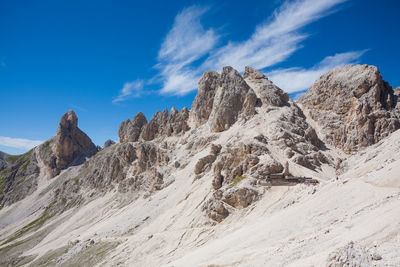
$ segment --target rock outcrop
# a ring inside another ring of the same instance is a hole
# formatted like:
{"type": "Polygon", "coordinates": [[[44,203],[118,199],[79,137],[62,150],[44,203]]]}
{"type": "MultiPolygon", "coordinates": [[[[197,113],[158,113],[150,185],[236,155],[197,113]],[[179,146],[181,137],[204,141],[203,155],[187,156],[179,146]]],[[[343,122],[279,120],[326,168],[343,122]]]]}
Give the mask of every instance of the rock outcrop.
{"type": "Polygon", "coordinates": [[[103,149],[109,147],[110,147],[110,146],[115,144],[115,141],[114,141],[110,139],[109,139],[104,143],[103,148],[103,149]]]}
{"type": "Polygon", "coordinates": [[[60,170],[64,169],[72,164],[77,164],[82,163],[85,157],[89,157],[93,155],[97,152],[97,148],[92,142],[90,138],[82,131],[78,127],[78,120],[76,115],[74,111],[70,110],[61,117],[56,136],[55,145],[56,167],[60,170]]]}
{"type": "Polygon", "coordinates": [[[8,163],[7,159],[9,155],[5,153],[0,151],[0,171],[6,168],[7,168],[8,164],[8,163]]]}
{"type": "Polygon", "coordinates": [[[37,177],[40,171],[36,157],[34,149],[32,149],[24,154],[12,156],[8,155],[7,159],[8,163],[7,167],[0,171],[0,207],[1,209],[4,205],[8,205],[16,202],[22,199],[36,190],[37,186],[37,177]]]}
{"type": "Polygon", "coordinates": [[[211,71],[204,73],[199,82],[199,90],[193,103],[192,108],[192,112],[195,123],[198,125],[208,122],[212,131],[217,132],[225,131],[236,122],[240,115],[242,115],[246,118],[248,118],[255,114],[255,107],[257,103],[257,98],[254,92],[244,80],[242,76],[235,70],[231,67],[223,67],[221,74],[211,71]]]}
{"type": "Polygon", "coordinates": [[[348,65],[343,67],[339,67],[332,70],[320,77],[304,95],[299,99],[299,103],[309,112],[310,116],[317,124],[326,142],[348,152],[356,151],[360,148],[374,144],[394,131],[400,128],[400,108],[398,96],[390,85],[382,79],[381,74],[375,66],[361,65],[348,65]]]}
{"type": "Polygon", "coordinates": [[[351,266],[379,266],[379,261],[383,258],[373,249],[369,249],[357,243],[351,241],[345,246],[334,251],[329,255],[328,260],[327,267],[351,266]]]}
{"type": "Polygon", "coordinates": [[[153,117],[150,121],[143,129],[140,136],[141,140],[145,141],[149,141],[154,139],[158,137],[167,137],[173,135],[177,135],[181,133],[189,130],[189,125],[188,127],[187,121],[189,117],[189,110],[185,107],[179,112],[176,108],[172,108],[170,114],[166,108],[163,112],[158,111],[153,117]]]}
{"type": "Polygon", "coordinates": [[[146,119],[140,111],[131,121],[127,120],[121,123],[119,130],[119,134],[120,142],[150,141],[156,138],[161,137],[166,137],[174,135],[178,135],[185,132],[189,130],[189,127],[187,121],[189,117],[189,111],[185,106],[180,112],[176,109],[172,108],[170,114],[166,108],[163,112],[158,111],[148,123],[146,119]]]}
{"type": "Polygon", "coordinates": [[[219,79],[220,75],[215,71],[206,71],[202,76],[198,84],[198,91],[196,96],[192,104],[191,110],[194,120],[196,127],[206,123],[208,120],[212,110],[216,91],[219,85],[219,79]]]}
{"type": "Polygon", "coordinates": [[[246,65],[243,77],[246,82],[256,93],[259,98],[260,98],[263,105],[280,107],[286,105],[289,100],[288,94],[274,84],[263,74],[257,70],[247,66],[246,65]]]}
{"type": "Polygon", "coordinates": [[[129,119],[121,123],[119,129],[118,133],[120,141],[120,143],[125,142],[134,142],[138,141],[139,138],[143,127],[147,124],[147,120],[143,113],[139,111],[133,118],[131,122],[129,119]]]}

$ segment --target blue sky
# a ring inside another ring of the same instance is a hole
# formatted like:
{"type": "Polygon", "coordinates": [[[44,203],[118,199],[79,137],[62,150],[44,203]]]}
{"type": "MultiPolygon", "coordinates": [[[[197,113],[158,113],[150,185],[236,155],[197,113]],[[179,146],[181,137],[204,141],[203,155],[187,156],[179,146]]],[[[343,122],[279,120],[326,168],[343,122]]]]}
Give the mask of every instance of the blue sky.
{"type": "Polygon", "coordinates": [[[308,88],[316,78],[333,67],[350,63],[372,64],[378,66],[385,80],[395,87],[400,86],[400,55],[398,48],[400,41],[400,30],[398,16],[400,9],[400,1],[349,0],[243,1],[0,1],[0,150],[12,154],[21,153],[55,135],[60,117],[70,109],[76,110],[79,120],[79,127],[89,135],[96,144],[101,145],[109,138],[118,140],[117,132],[120,122],[142,111],[149,120],[156,111],[174,106],[179,109],[185,106],[190,107],[196,93],[197,80],[205,70],[212,69],[219,71],[223,65],[230,65],[242,72],[246,64],[262,70],[275,83],[295,97],[308,88]]]}

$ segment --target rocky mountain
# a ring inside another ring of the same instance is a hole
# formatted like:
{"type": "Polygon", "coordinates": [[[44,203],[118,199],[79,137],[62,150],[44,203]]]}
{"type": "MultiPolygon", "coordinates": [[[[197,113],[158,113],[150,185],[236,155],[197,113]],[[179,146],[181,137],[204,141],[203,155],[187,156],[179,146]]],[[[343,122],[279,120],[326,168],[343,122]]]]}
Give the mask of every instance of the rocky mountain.
{"type": "Polygon", "coordinates": [[[3,168],[0,173],[1,181],[0,207],[11,204],[22,199],[31,194],[37,189],[38,181],[41,172],[45,172],[49,179],[59,174],[61,170],[73,165],[78,165],[84,162],[85,158],[91,156],[97,152],[97,148],[92,142],[88,136],[77,127],[77,118],[74,111],[70,110],[62,116],[58,126],[57,135],[39,146],[22,155],[11,156],[5,154],[6,164],[6,168],[3,168]]]}
{"type": "Polygon", "coordinates": [[[348,66],[340,67],[328,72],[319,78],[308,91],[300,98],[299,103],[309,112],[310,116],[317,124],[321,131],[324,141],[347,152],[351,152],[376,143],[390,134],[400,128],[400,107],[398,95],[388,83],[383,80],[381,74],[375,66],[362,65],[348,66]]]}
{"type": "Polygon", "coordinates": [[[220,72],[206,71],[199,81],[198,92],[190,109],[158,111],[149,122],[141,112],[121,123],[118,130],[119,142],[107,141],[101,152],[78,127],[75,112],[69,111],[61,117],[56,136],[24,155],[7,157],[7,166],[0,173],[0,265],[70,265],[177,266],[307,266],[311,264],[335,266],[358,265],[367,266],[400,264],[400,255],[392,251],[399,246],[399,215],[393,211],[400,207],[398,188],[400,167],[398,139],[399,134],[398,93],[383,80],[376,67],[355,65],[337,68],[322,76],[297,103],[259,71],[247,66],[242,74],[230,67],[224,67],[220,72]]]}

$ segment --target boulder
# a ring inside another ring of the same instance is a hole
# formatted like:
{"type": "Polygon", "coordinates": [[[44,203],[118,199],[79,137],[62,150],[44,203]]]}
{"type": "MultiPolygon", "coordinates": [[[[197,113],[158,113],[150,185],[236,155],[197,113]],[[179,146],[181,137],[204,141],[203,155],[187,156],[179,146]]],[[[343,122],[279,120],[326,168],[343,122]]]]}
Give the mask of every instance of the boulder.
{"type": "Polygon", "coordinates": [[[216,199],[213,196],[212,198],[203,203],[202,210],[202,211],[206,212],[207,216],[211,219],[219,223],[220,222],[226,218],[229,214],[229,212],[221,201],[216,199]]]}
{"type": "Polygon", "coordinates": [[[195,174],[200,174],[210,169],[212,164],[216,159],[216,156],[214,155],[208,155],[202,158],[196,163],[194,171],[195,174]]]}
{"type": "Polygon", "coordinates": [[[245,208],[258,199],[258,193],[256,190],[249,188],[244,187],[242,188],[234,188],[225,192],[224,197],[223,195],[222,201],[228,204],[233,207],[238,208],[245,208]]]}

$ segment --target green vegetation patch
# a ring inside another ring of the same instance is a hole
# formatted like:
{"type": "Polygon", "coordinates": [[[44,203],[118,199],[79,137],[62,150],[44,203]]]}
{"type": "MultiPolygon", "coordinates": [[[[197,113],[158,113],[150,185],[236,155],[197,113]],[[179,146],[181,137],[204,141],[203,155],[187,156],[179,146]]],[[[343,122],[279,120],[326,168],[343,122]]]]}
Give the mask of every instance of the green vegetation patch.
{"type": "Polygon", "coordinates": [[[35,149],[32,149],[27,152],[23,154],[19,155],[14,155],[8,156],[7,160],[11,163],[14,164],[17,162],[21,162],[26,160],[30,158],[34,150],[35,149]]]}
{"type": "Polygon", "coordinates": [[[247,178],[245,177],[247,176],[243,175],[241,176],[237,176],[231,183],[232,186],[234,186],[240,182],[241,181],[247,178]]]}

